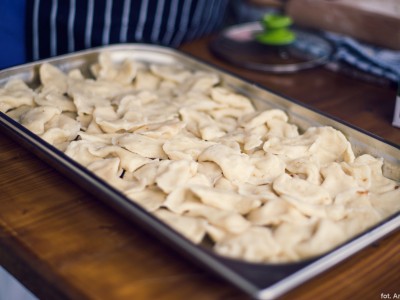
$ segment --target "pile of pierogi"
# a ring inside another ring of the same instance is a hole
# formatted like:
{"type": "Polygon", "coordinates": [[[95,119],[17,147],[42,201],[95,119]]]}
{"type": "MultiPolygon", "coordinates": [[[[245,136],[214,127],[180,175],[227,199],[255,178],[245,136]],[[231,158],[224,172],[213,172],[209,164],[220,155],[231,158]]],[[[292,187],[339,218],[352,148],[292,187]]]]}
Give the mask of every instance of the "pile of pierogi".
{"type": "Polygon", "coordinates": [[[302,132],[294,125],[288,122],[288,114],[278,109],[256,111],[249,98],[225,87],[216,73],[188,69],[182,65],[147,64],[130,59],[114,62],[108,52],[103,52],[91,69],[92,76],[86,78],[78,68],[66,73],[46,62],[39,67],[40,86],[32,88],[19,79],[13,79],[0,89],[0,111],[5,113],[125,194],[130,199],[168,224],[194,243],[211,243],[216,253],[232,258],[259,263],[293,262],[327,252],[392,214],[400,210],[400,184],[382,175],[383,160],[366,154],[356,157],[349,142],[341,132],[331,127],[311,127],[302,132]]]}

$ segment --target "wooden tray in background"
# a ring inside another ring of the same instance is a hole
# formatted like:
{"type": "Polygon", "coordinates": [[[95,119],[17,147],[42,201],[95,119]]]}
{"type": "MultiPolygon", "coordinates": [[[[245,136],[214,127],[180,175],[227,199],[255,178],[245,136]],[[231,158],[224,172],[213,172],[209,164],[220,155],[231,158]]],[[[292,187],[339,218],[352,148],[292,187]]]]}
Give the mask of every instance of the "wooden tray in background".
{"type": "Polygon", "coordinates": [[[291,16],[296,24],[301,26],[341,33],[372,44],[383,47],[396,50],[400,50],[400,0],[291,0],[286,3],[285,9],[287,14],[291,16]]]}

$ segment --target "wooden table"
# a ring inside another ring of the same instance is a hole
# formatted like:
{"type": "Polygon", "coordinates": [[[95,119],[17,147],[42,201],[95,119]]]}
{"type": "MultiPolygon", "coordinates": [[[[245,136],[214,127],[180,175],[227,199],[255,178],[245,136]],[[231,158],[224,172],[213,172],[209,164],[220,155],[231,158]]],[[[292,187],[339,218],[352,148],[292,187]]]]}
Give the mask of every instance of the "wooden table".
{"type": "MultiPolygon", "coordinates": [[[[17,278],[39,297],[45,299],[103,299],[108,300],[131,299],[248,299],[240,291],[186,260],[138,227],[124,219],[97,199],[57,172],[0,132],[0,264],[17,278]]],[[[256,82],[282,94],[292,97],[382,137],[396,144],[400,144],[400,130],[390,126],[395,102],[395,89],[366,83],[319,68],[292,75],[274,75],[252,72],[233,67],[214,58],[208,51],[208,38],[183,46],[182,50],[220,66],[251,81],[256,82]]],[[[281,299],[382,299],[381,294],[400,294],[400,232],[396,232],[314,279],[285,295],[281,299]]]]}

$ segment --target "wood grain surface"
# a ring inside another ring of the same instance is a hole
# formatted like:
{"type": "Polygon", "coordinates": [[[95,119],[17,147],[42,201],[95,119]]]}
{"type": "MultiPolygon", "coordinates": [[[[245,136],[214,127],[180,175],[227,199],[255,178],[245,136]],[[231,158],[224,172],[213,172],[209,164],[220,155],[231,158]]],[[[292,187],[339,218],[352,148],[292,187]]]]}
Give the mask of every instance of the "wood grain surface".
{"type": "MultiPolygon", "coordinates": [[[[109,300],[138,299],[249,299],[243,293],[192,263],[121,216],[36,157],[0,131],[0,263],[41,299],[102,299],[109,300]]],[[[396,144],[400,144],[400,130],[391,126],[396,91],[392,88],[370,84],[319,68],[292,75],[282,76],[245,71],[228,65],[215,59],[208,51],[208,38],[181,47],[183,51],[220,66],[251,81],[256,82],[282,94],[299,100],[396,144]]],[[[400,232],[395,232],[336,266],[285,295],[280,299],[382,299],[381,294],[400,294],[400,232]]]]}

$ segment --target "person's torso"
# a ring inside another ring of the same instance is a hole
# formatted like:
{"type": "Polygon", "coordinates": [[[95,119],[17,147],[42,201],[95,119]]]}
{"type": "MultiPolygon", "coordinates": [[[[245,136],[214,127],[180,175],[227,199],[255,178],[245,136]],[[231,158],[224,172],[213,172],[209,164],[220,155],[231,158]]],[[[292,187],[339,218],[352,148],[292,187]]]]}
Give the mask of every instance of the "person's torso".
{"type": "Polygon", "coordinates": [[[31,61],[98,46],[119,43],[130,43],[134,42],[158,44],[176,47],[185,41],[192,40],[209,33],[213,31],[221,25],[228,0],[91,0],[27,0],[26,38],[27,60],[31,61]]]}

